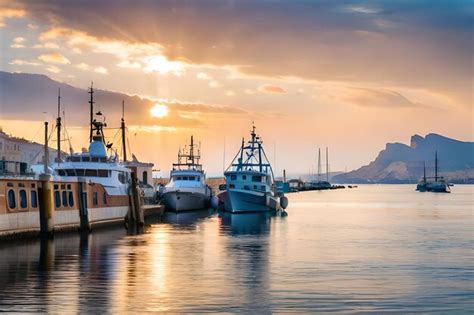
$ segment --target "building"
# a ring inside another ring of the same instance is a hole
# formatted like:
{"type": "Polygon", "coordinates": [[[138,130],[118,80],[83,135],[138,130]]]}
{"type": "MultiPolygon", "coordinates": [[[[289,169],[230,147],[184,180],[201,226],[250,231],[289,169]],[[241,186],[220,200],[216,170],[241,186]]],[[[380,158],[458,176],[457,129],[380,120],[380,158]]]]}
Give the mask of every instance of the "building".
{"type": "MultiPolygon", "coordinates": [[[[0,127],[0,175],[25,175],[29,173],[29,169],[31,165],[44,163],[44,145],[21,138],[16,137],[6,134],[0,127]]],[[[57,150],[49,148],[49,163],[54,163],[57,155],[57,150]]],[[[62,157],[66,156],[63,152],[62,157]]]]}

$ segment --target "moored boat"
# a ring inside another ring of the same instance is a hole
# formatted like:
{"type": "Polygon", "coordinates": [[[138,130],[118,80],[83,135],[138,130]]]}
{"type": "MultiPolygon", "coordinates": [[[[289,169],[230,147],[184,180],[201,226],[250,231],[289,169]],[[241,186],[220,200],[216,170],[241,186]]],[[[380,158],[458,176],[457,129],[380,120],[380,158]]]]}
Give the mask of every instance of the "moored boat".
{"type": "Polygon", "coordinates": [[[274,183],[274,177],[272,168],[267,158],[263,148],[261,139],[255,132],[255,126],[253,126],[251,133],[251,138],[246,144],[243,138],[241,148],[224,174],[226,182],[226,190],[221,198],[224,202],[224,210],[234,213],[275,211],[286,208],[288,201],[281,193],[277,193],[276,185],[274,183]]]}
{"type": "Polygon", "coordinates": [[[178,163],[173,164],[173,168],[170,173],[170,181],[164,188],[162,194],[162,198],[167,210],[176,211],[182,211],[195,210],[209,208],[211,204],[212,190],[205,184],[205,174],[199,161],[201,157],[200,154],[200,148],[197,149],[192,135],[189,149],[179,150],[178,155],[178,163]]]}

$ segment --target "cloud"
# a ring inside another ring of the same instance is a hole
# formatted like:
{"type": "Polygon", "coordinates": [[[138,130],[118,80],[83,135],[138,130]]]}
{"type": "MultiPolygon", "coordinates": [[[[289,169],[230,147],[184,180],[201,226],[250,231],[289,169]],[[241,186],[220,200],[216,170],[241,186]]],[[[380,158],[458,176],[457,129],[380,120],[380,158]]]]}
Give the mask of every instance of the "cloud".
{"type": "Polygon", "coordinates": [[[199,72],[196,76],[197,79],[202,80],[211,80],[212,78],[211,76],[206,73],[202,72],[199,72]]]}
{"type": "Polygon", "coordinates": [[[258,89],[261,93],[276,94],[283,94],[288,92],[280,86],[270,85],[262,85],[264,86],[260,86],[258,89]]]}
{"type": "Polygon", "coordinates": [[[345,9],[346,11],[355,13],[372,14],[376,14],[381,12],[381,10],[373,7],[364,6],[360,5],[355,5],[351,6],[347,6],[345,9]]]}
{"type": "Polygon", "coordinates": [[[414,107],[421,104],[413,102],[406,97],[400,93],[392,90],[384,89],[355,88],[354,88],[347,88],[343,93],[341,90],[339,97],[342,100],[351,103],[355,105],[366,107],[382,107],[389,108],[410,107],[414,107]]]}
{"type": "Polygon", "coordinates": [[[6,26],[5,21],[8,18],[19,18],[25,16],[25,11],[21,9],[5,8],[0,8],[0,28],[1,28],[6,26]]]}
{"type": "Polygon", "coordinates": [[[90,69],[90,66],[87,64],[83,62],[74,66],[77,68],[85,71],[86,71],[90,69]]]}
{"type": "Polygon", "coordinates": [[[25,38],[23,37],[16,37],[15,39],[14,37],[13,43],[9,46],[12,48],[24,48],[25,46],[24,47],[25,38]]]}
{"type": "Polygon", "coordinates": [[[23,65],[30,66],[37,66],[42,65],[36,61],[16,59],[14,59],[8,64],[14,65],[25,66],[23,65]]]}
{"type": "Polygon", "coordinates": [[[57,52],[54,52],[50,53],[46,53],[39,56],[38,59],[45,62],[49,63],[62,64],[70,64],[71,62],[64,56],[61,53],[57,52]]]}
{"type": "Polygon", "coordinates": [[[94,72],[101,74],[108,74],[108,70],[104,67],[101,66],[99,67],[94,68],[94,72]]]}
{"type": "Polygon", "coordinates": [[[49,72],[56,74],[61,72],[61,69],[56,66],[52,65],[49,66],[45,69],[49,72]]]}
{"type": "Polygon", "coordinates": [[[40,44],[36,44],[32,46],[32,48],[39,49],[58,49],[61,47],[57,44],[52,42],[47,42],[40,44]]]}
{"type": "Polygon", "coordinates": [[[45,24],[54,25],[52,29],[42,35],[42,39],[65,38],[72,49],[91,48],[98,53],[106,51],[119,59],[117,63],[122,66],[154,72],[182,75],[187,66],[204,64],[218,67],[233,66],[245,74],[277,78],[293,76],[309,80],[377,83],[438,91],[456,98],[459,103],[470,105],[472,98],[470,86],[464,82],[472,82],[472,41],[473,11],[470,2],[443,3],[429,4],[425,2],[378,2],[374,5],[348,5],[335,1],[307,3],[298,1],[258,2],[228,2],[200,1],[199,5],[189,1],[155,2],[137,0],[133,3],[89,0],[71,2],[38,0],[34,1],[21,1],[29,15],[45,24]],[[91,18],[90,7],[101,18],[91,18]]]}

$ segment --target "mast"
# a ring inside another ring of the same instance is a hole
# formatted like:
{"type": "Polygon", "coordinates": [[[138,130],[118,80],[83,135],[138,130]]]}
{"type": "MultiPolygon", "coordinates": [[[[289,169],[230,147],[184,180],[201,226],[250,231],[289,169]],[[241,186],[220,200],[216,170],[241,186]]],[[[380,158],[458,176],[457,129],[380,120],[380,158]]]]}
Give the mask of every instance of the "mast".
{"type": "Polygon", "coordinates": [[[318,180],[320,180],[321,174],[321,155],[320,148],[318,148],[318,180]]]}
{"type": "Polygon", "coordinates": [[[438,158],[437,151],[435,151],[435,181],[439,180],[438,179],[438,158]]]}
{"type": "Polygon", "coordinates": [[[48,166],[49,158],[48,139],[48,123],[46,120],[44,123],[45,128],[45,132],[44,137],[45,135],[44,142],[44,174],[48,174],[48,166]]]}
{"type": "Polygon", "coordinates": [[[57,135],[57,162],[59,166],[61,159],[61,116],[60,112],[61,112],[60,102],[61,98],[60,93],[60,87],[58,90],[58,111],[56,123],[57,135]]]}
{"type": "Polygon", "coordinates": [[[259,160],[259,171],[261,172],[263,171],[262,166],[262,159],[261,150],[262,152],[261,144],[262,143],[258,142],[258,146],[259,160]]]}
{"type": "Polygon", "coordinates": [[[121,123],[122,141],[123,159],[123,161],[127,161],[127,157],[126,142],[126,132],[124,116],[124,100],[122,100],[122,114],[121,123]]]}
{"type": "Polygon", "coordinates": [[[243,137],[242,138],[242,142],[241,146],[240,157],[238,166],[238,170],[242,170],[243,157],[244,149],[244,141],[245,141],[243,137]]]}
{"type": "Polygon", "coordinates": [[[328,183],[329,181],[329,170],[328,155],[328,147],[326,147],[326,179],[328,183]]]}
{"type": "Polygon", "coordinates": [[[91,82],[91,86],[88,92],[90,95],[90,99],[88,103],[90,104],[90,142],[92,142],[94,125],[93,126],[94,104],[95,103],[93,97],[94,92],[93,87],[93,82],[91,82]]]}
{"type": "Polygon", "coordinates": [[[193,135],[191,135],[191,139],[189,155],[189,160],[190,160],[192,165],[194,165],[194,146],[193,135]]]}

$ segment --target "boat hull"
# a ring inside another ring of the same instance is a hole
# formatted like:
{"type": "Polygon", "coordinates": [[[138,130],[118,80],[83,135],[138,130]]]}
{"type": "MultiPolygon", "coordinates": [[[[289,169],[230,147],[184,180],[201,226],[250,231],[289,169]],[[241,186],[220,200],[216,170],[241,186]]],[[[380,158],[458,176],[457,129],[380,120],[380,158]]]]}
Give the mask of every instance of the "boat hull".
{"type": "Polygon", "coordinates": [[[267,195],[262,193],[258,193],[250,191],[232,190],[227,190],[225,195],[224,202],[224,210],[228,212],[235,213],[241,213],[264,212],[273,211],[277,210],[279,203],[278,199],[272,196],[267,195]]]}
{"type": "Polygon", "coordinates": [[[204,209],[208,208],[210,204],[210,197],[202,193],[190,192],[173,191],[171,192],[166,192],[163,196],[164,203],[167,210],[176,211],[184,211],[204,209]]]}

